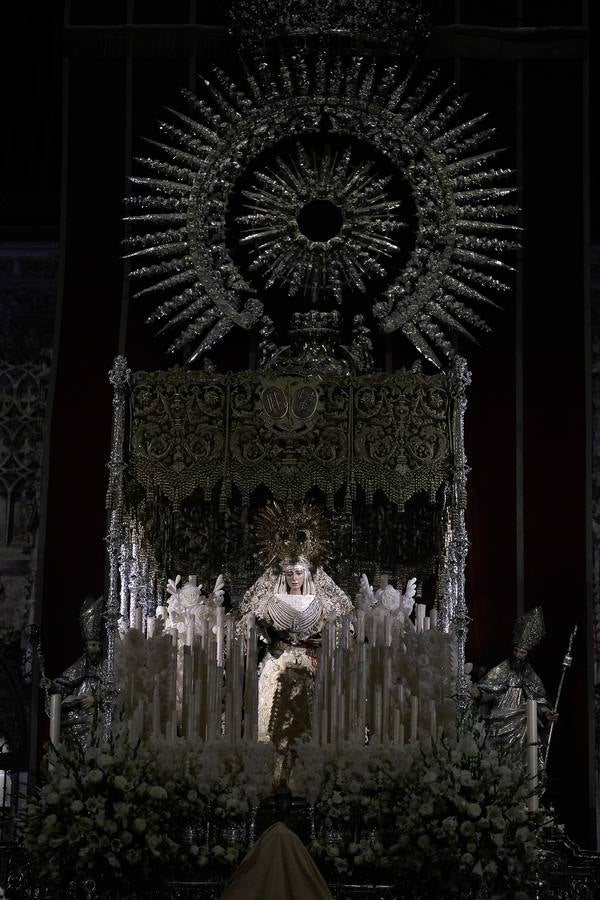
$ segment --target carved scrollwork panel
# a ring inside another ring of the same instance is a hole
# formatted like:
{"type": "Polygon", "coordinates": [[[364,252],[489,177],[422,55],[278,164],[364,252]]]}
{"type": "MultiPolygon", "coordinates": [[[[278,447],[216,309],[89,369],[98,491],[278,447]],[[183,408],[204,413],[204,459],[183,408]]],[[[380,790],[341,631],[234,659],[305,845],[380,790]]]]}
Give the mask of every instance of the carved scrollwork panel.
{"type": "Polygon", "coordinates": [[[158,491],[177,504],[199,487],[210,490],[221,476],[226,436],[227,385],[224,376],[211,376],[179,370],[170,370],[166,372],[138,373],[133,378],[131,401],[131,472],[146,490],[158,491]]]}
{"type": "Polygon", "coordinates": [[[449,416],[450,398],[445,382],[445,376],[427,376],[414,372],[398,372],[389,376],[378,375],[362,377],[358,382],[355,395],[354,452],[354,466],[356,482],[363,485],[370,494],[378,488],[392,501],[402,505],[419,490],[427,489],[432,495],[449,475],[449,416]]]}
{"type": "Polygon", "coordinates": [[[380,489],[389,500],[402,506],[412,495],[425,488],[432,496],[449,473],[449,428],[451,399],[444,375],[426,376],[418,372],[398,372],[391,375],[335,376],[320,377],[265,372],[212,375],[206,373],[176,370],[160,373],[138,373],[134,379],[131,401],[132,414],[130,471],[147,491],[158,491],[176,505],[200,487],[208,493],[221,484],[238,489],[245,498],[261,484],[275,496],[300,497],[316,486],[329,497],[344,487],[352,492],[358,484],[370,495],[380,489]]]}

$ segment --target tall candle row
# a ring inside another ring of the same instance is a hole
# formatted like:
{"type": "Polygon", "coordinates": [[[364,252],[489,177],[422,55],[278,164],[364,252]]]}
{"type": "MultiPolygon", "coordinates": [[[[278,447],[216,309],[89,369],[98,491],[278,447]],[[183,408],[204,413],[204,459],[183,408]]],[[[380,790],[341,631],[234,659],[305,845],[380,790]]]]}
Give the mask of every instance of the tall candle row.
{"type": "MultiPolygon", "coordinates": [[[[442,633],[430,629],[435,623],[434,613],[427,617],[424,604],[415,605],[415,625],[380,605],[359,608],[355,615],[325,621],[321,635],[322,640],[314,685],[312,735],[316,744],[327,744],[350,738],[364,741],[366,736],[397,743],[437,734],[440,707],[447,694],[443,681],[438,676],[432,688],[427,654],[432,647],[439,655],[442,633]],[[420,665],[425,673],[421,681],[420,665]]],[[[168,670],[157,676],[150,690],[145,684],[145,705],[140,713],[133,682],[128,686],[129,698],[128,708],[134,734],[212,738],[224,736],[233,741],[258,739],[258,689],[257,626],[253,615],[246,616],[243,627],[217,603],[200,604],[193,611],[157,609],[158,619],[134,617],[138,632],[145,626],[148,639],[154,636],[160,617],[166,626],[162,640],[170,640],[168,670]]]]}
{"type": "MultiPolygon", "coordinates": [[[[312,723],[312,742],[321,745],[355,739],[361,742],[370,737],[402,745],[408,739],[414,742],[425,736],[437,737],[438,723],[438,703],[436,699],[421,699],[415,694],[411,694],[407,685],[397,677],[397,661],[404,648],[398,633],[393,631],[391,615],[380,610],[359,610],[353,626],[356,638],[352,637],[349,618],[328,621],[324,626],[314,688],[312,723]]],[[[422,629],[420,622],[417,631],[427,630],[427,625],[422,629]]]]}
{"type": "MultiPolygon", "coordinates": [[[[209,740],[222,736],[234,744],[241,739],[256,740],[258,732],[257,634],[255,621],[251,616],[245,633],[237,632],[232,616],[224,614],[223,607],[209,608],[181,633],[174,627],[167,627],[162,640],[169,640],[168,667],[164,674],[155,675],[151,699],[144,701],[134,672],[130,674],[126,702],[130,732],[134,740],[151,734],[173,740],[176,736],[209,740]]],[[[155,635],[155,622],[148,618],[147,637],[155,635]]]]}

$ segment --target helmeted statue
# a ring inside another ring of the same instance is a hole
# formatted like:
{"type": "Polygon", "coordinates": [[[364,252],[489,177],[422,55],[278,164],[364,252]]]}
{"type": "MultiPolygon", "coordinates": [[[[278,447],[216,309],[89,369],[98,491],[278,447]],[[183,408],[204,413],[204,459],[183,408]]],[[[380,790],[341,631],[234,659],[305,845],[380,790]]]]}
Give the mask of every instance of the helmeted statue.
{"type": "Polygon", "coordinates": [[[103,598],[86,597],[80,613],[81,632],[85,643],[85,652],[57,678],[52,681],[50,691],[61,695],[61,729],[64,739],[74,738],[85,745],[98,720],[98,710],[103,668],[102,649],[102,624],[103,598]]]}
{"type": "Polygon", "coordinates": [[[280,773],[286,775],[290,764],[289,752],[294,741],[310,734],[314,675],[321,632],[326,622],[351,613],[353,608],[350,600],[318,563],[324,548],[323,526],[318,511],[306,506],[283,509],[274,504],[263,512],[257,527],[257,540],[273,554],[266,571],[245,594],[240,608],[242,629],[250,614],[255,617],[264,650],[260,662],[258,720],[258,739],[273,741],[283,762],[280,773]]]}
{"type": "Polygon", "coordinates": [[[542,609],[538,606],[524,613],[516,622],[513,629],[513,651],[511,656],[494,667],[479,681],[473,691],[473,696],[481,700],[482,707],[487,706],[489,710],[483,716],[487,724],[488,739],[502,746],[525,746],[527,737],[527,700],[537,700],[540,746],[545,742],[546,722],[555,718],[541,680],[527,659],[527,655],[543,638],[545,631],[542,609]]]}

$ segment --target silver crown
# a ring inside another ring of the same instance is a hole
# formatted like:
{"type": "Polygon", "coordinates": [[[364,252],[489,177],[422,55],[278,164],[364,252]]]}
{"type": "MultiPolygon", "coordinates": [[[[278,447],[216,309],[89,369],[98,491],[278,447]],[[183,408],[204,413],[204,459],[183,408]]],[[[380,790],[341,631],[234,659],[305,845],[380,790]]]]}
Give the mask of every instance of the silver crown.
{"type": "Polygon", "coordinates": [[[393,45],[396,52],[400,54],[413,49],[418,42],[429,34],[429,16],[424,0],[233,0],[231,10],[233,29],[237,34],[242,45],[251,47],[264,46],[270,41],[285,37],[304,37],[314,35],[337,36],[367,45],[393,45]]]}

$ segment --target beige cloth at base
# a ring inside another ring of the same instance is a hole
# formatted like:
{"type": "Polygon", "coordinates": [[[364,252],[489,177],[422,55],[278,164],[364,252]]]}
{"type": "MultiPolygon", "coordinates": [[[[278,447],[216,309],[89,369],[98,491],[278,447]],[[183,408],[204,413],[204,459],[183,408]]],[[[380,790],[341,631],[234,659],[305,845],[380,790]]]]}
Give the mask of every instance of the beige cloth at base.
{"type": "Polygon", "coordinates": [[[317,867],[300,839],[282,823],[278,822],[265,831],[237,868],[222,894],[221,900],[332,900],[329,890],[317,867]]]}

